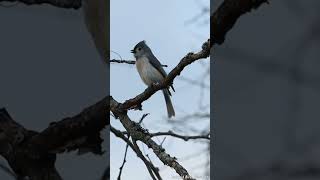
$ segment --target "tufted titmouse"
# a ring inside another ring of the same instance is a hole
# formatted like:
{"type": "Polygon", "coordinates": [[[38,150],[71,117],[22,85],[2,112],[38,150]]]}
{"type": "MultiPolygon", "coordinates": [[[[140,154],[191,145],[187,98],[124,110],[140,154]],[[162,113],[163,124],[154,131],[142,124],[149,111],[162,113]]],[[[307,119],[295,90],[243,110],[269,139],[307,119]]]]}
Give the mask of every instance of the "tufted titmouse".
{"type": "MultiPolygon", "coordinates": [[[[144,83],[148,86],[150,86],[155,83],[160,83],[167,75],[158,59],[154,56],[151,50],[144,41],[141,41],[131,51],[136,59],[136,67],[140,76],[144,83]]],[[[163,92],[166,104],[168,115],[169,118],[176,115],[170,98],[171,94],[168,88],[162,90],[163,92]]],[[[173,87],[174,86],[171,86],[173,91],[175,91],[173,87]]]]}
{"type": "Polygon", "coordinates": [[[91,36],[100,55],[104,62],[108,62],[109,60],[109,13],[110,15],[109,1],[107,0],[83,0],[83,7],[84,15],[86,26],[91,35],[91,36]]]}

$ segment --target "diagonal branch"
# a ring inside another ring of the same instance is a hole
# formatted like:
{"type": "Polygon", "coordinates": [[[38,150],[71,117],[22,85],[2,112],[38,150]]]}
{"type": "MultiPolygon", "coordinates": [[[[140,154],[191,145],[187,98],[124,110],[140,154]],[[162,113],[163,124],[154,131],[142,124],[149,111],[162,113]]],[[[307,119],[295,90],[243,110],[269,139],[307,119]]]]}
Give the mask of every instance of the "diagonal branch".
{"type": "MultiPolygon", "coordinates": [[[[189,174],[187,170],[177,162],[175,157],[171,157],[168,153],[166,153],[164,148],[163,148],[151,139],[150,133],[146,130],[141,127],[138,123],[136,123],[130,119],[127,115],[125,111],[119,111],[118,107],[121,105],[111,97],[110,98],[110,109],[115,116],[118,117],[120,121],[132,138],[132,139],[141,141],[142,142],[152,149],[155,154],[164,164],[169,166],[175,170],[184,180],[193,180],[193,179],[189,174]]],[[[121,132],[120,133],[124,136],[121,132]]]]}
{"type": "Polygon", "coordinates": [[[229,30],[232,29],[239,17],[246,13],[251,11],[253,9],[257,9],[260,5],[264,3],[268,3],[268,0],[224,0],[224,1],[213,14],[210,19],[210,26],[211,24],[210,35],[211,33],[213,43],[210,45],[212,46],[215,44],[219,44],[219,45],[223,43],[226,35],[229,30]]]}
{"type": "Polygon", "coordinates": [[[69,117],[62,120],[58,122],[51,123],[49,127],[31,139],[30,143],[35,145],[39,148],[47,152],[57,153],[66,151],[70,151],[78,149],[80,153],[84,153],[90,151],[96,154],[102,154],[101,142],[103,141],[100,137],[100,131],[106,127],[109,123],[108,119],[107,106],[107,98],[103,98],[103,99],[91,106],[85,109],[79,114],[73,117],[69,117]]]}
{"type": "Polygon", "coordinates": [[[109,122],[107,119],[107,97],[97,103],[87,108],[77,115],[73,117],[64,119],[58,122],[51,123],[49,127],[42,132],[37,132],[28,130],[13,120],[13,119],[5,109],[0,109],[0,154],[5,158],[12,169],[17,175],[18,179],[27,176],[33,180],[61,180],[61,178],[55,167],[56,153],[67,151],[78,150],[79,153],[91,152],[97,154],[103,154],[101,145],[102,141],[100,136],[100,132],[109,122]]]}
{"type": "Polygon", "coordinates": [[[157,180],[154,174],[157,176],[158,180],[162,180],[162,179],[159,173],[159,169],[152,164],[151,162],[146,159],[138,147],[133,144],[128,138],[124,136],[124,134],[120,131],[111,126],[110,131],[116,136],[120,138],[124,141],[127,142],[125,143],[131,147],[131,148],[144,163],[149,173],[153,180],[157,180]]]}

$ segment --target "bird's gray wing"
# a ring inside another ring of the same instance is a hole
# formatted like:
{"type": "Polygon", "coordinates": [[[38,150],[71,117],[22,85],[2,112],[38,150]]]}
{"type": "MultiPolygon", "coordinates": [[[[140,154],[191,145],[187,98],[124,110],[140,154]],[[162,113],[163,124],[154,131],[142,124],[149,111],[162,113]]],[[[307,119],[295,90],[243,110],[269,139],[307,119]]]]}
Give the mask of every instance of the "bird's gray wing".
{"type": "Polygon", "coordinates": [[[164,78],[168,75],[167,74],[164,69],[163,69],[161,64],[157,58],[152,54],[151,53],[148,57],[148,59],[151,65],[155,68],[161,73],[164,78]]]}
{"type": "MultiPolygon", "coordinates": [[[[151,53],[148,57],[148,59],[151,65],[155,68],[161,73],[164,78],[168,77],[167,76],[167,73],[166,73],[158,59],[151,53]]],[[[175,90],[173,86],[174,85],[170,85],[173,91],[175,92],[175,90]]],[[[171,96],[170,90],[169,93],[171,96]]]]}

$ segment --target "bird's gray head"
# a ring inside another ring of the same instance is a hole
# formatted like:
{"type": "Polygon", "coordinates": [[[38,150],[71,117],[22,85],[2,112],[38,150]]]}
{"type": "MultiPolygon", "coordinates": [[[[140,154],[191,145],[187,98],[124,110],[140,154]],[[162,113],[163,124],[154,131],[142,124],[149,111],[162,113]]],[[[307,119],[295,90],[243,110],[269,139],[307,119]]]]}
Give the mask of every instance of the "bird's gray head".
{"type": "Polygon", "coordinates": [[[148,53],[152,53],[150,48],[147,45],[145,41],[142,41],[140,42],[136,45],[135,46],[133,50],[131,50],[131,53],[133,53],[135,58],[137,59],[141,57],[150,54],[148,53]]]}

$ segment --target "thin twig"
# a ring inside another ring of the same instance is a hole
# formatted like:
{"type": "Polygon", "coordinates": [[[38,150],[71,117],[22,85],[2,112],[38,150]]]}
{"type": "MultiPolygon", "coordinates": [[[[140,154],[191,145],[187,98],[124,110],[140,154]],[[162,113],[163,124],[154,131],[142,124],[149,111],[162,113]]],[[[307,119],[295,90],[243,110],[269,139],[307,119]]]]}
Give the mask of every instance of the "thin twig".
{"type": "Polygon", "coordinates": [[[158,180],[163,180],[158,172],[158,168],[157,168],[151,163],[146,159],[140,150],[140,149],[135,146],[134,145],[124,134],[120,131],[111,126],[110,125],[110,129],[112,133],[126,142],[137,155],[144,163],[149,173],[153,180],[157,180],[153,173],[154,171],[157,176],[158,180]]]}
{"type": "Polygon", "coordinates": [[[201,139],[210,140],[210,133],[208,133],[204,135],[198,135],[192,136],[180,135],[175,133],[171,131],[167,131],[169,132],[164,132],[150,133],[151,138],[152,137],[161,136],[170,136],[182,139],[182,140],[187,141],[193,139],[193,140],[197,139],[201,139]]]}
{"type": "Polygon", "coordinates": [[[135,61],[131,60],[119,60],[113,59],[109,61],[112,63],[122,63],[131,64],[135,64],[135,61]]]}
{"type": "MultiPolygon", "coordinates": [[[[124,60],[120,59],[122,60],[113,59],[109,61],[112,63],[120,63],[131,64],[135,64],[136,61],[132,60],[124,60]]],[[[160,65],[163,67],[168,67],[168,65],[160,65]]]]}
{"type": "Polygon", "coordinates": [[[139,122],[140,125],[142,123],[145,118],[150,114],[148,113],[145,114],[144,113],[139,122]]]}
{"type": "MultiPolygon", "coordinates": [[[[129,145],[130,144],[126,144],[125,152],[124,157],[122,164],[119,169],[119,174],[117,179],[120,180],[121,180],[121,176],[123,168],[126,162],[126,158],[129,145]]],[[[129,140],[130,136],[129,134],[127,138],[128,138],[129,140]]]]}

